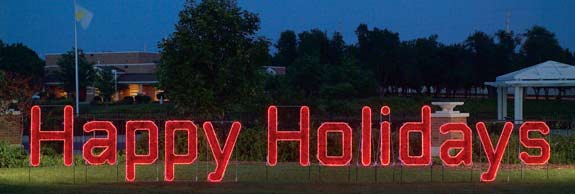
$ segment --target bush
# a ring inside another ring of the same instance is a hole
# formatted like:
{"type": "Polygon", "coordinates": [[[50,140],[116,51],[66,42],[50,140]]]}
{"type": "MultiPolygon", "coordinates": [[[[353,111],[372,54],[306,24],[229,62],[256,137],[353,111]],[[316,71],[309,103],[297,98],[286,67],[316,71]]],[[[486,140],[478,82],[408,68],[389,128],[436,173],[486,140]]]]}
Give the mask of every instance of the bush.
{"type": "Polygon", "coordinates": [[[90,103],[90,104],[95,105],[101,104],[103,102],[102,97],[98,96],[95,96],[90,103]]]}
{"type": "Polygon", "coordinates": [[[555,164],[575,164],[575,142],[575,135],[566,136],[558,135],[553,135],[549,143],[550,143],[551,149],[551,154],[550,163],[555,164]]]}
{"type": "Polygon", "coordinates": [[[139,104],[146,104],[150,102],[151,101],[151,97],[150,96],[142,95],[138,94],[138,95],[134,97],[136,103],[139,104]]]}
{"type": "Polygon", "coordinates": [[[27,162],[27,156],[23,148],[20,146],[11,145],[6,142],[2,141],[0,141],[0,168],[9,168],[22,167],[26,166],[27,162]]]}
{"type": "Polygon", "coordinates": [[[71,105],[75,104],[73,100],[74,99],[70,99],[60,98],[62,99],[52,100],[47,100],[40,103],[43,105],[71,105]]]}
{"type": "Polygon", "coordinates": [[[119,103],[124,104],[133,104],[134,102],[134,97],[130,96],[125,96],[127,97],[124,97],[122,101],[119,103]]]}

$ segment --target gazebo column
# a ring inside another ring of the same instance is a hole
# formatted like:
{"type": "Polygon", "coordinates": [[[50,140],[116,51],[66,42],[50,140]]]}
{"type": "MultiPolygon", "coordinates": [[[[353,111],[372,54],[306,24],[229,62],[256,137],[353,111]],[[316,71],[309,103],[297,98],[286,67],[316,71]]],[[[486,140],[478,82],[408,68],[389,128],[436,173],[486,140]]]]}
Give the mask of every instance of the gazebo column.
{"type": "Polygon", "coordinates": [[[507,116],[507,110],[508,104],[507,100],[508,94],[508,88],[506,87],[502,87],[502,100],[501,98],[502,106],[502,119],[505,119],[507,116]]]}
{"type": "Polygon", "coordinates": [[[524,88],[519,86],[516,86],[514,90],[514,116],[515,124],[521,124],[523,121],[523,94],[524,88]]]}
{"type": "Polygon", "coordinates": [[[499,120],[503,120],[502,97],[503,96],[502,89],[504,88],[500,87],[497,87],[497,119],[499,120]]]}
{"type": "Polygon", "coordinates": [[[498,120],[504,120],[507,115],[507,87],[501,86],[499,87],[497,87],[497,111],[498,117],[497,115],[498,120]]]}

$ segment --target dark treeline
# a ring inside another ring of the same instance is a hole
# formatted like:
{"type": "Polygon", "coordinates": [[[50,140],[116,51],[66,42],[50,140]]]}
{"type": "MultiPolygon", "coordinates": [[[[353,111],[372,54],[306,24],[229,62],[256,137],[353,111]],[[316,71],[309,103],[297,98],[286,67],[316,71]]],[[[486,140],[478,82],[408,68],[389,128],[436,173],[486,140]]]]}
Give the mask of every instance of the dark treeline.
{"type": "Polygon", "coordinates": [[[465,96],[477,94],[479,89],[485,89],[484,82],[494,81],[497,76],[549,60],[571,64],[575,63],[574,54],[560,46],[553,33],[541,26],[534,26],[520,34],[501,30],[492,35],[477,30],[461,43],[447,45],[438,41],[438,35],[410,40],[400,40],[400,34],[387,29],[370,28],[365,24],[360,24],[355,31],[357,38],[357,44],[346,44],[340,33],[336,32],[330,37],[326,32],[316,29],[298,33],[288,30],[283,32],[275,45],[277,52],[273,57],[273,64],[287,67],[287,75],[283,78],[274,78],[268,85],[268,89],[279,103],[312,102],[323,99],[347,99],[370,96],[407,95],[424,95],[446,97],[452,97],[456,94],[465,96]]]}
{"type": "Polygon", "coordinates": [[[283,31],[275,44],[257,34],[260,28],[260,20],[258,15],[242,9],[234,0],[205,0],[201,1],[187,1],[180,14],[174,33],[159,43],[161,57],[158,68],[159,87],[165,90],[167,96],[180,112],[204,112],[222,117],[226,111],[261,111],[270,103],[280,105],[309,105],[321,110],[355,110],[358,102],[385,96],[425,96],[447,98],[466,97],[485,90],[484,82],[495,80],[496,76],[549,60],[571,64],[575,64],[574,53],[560,46],[554,34],[542,26],[534,26],[520,33],[501,31],[491,34],[477,31],[458,44],[444,44],[438,41],[438,35],[402,41],[400,34],[389,29],[382,29],[361,24],[354,30],[357,40],[355,44],[346,43],[340,32],[328,33],[317,28],[301,32],[283,31]],[[286,76],[264,76],[260,70],[269,64],[287,67],[286,76]],[[269,55],[269,46],[274,46],[277,52],[269,55]]]}
{"type": "MultiPolygon", "coordinates": [[[[161,56],[157,70],[158,86],[174,106],[174,111],[185,113],[199,113],[224,118],[227,112],[259,112],[271,103],[279,105],[309,105],[324,110],[358,110],[353,104],[363,100],[370,100],[385,96],[418,96],[456,98],[476,95],[486,89],[484,82],[493,81],[497,76],[549,60],[575,65],[575,53],[561,47],[553,32],[541,26],[534,26],[520,33],[508,32],[501,30],[493,34],[476,31],[457,44],[444,44],[438,41],[438,34],[411,40],[402,40],[400,34],[389,29],[382,29],[361,24],[355,29],[356,44],[346,43],[340,32],[329,33],[316,29],[300,32],[285,30],[275,44],[257,34],[260,29],[260,16],[238,6],[236,0],[205,0],[201,1],[187,0],[178,16],[178,21],[172,34],[160,41],[158,45],[161,56]],[[287,67],[286,76],[266,76],[261,67],[271,65],[287,67]],[[275,46],[277,52],[270,55],[270,46],[275,46]]],[[[44,63],[33,50],[21,44],[6,44],[0,40],[0,89],[5,89],[9,86],[23,90],[19,85],[33,86],[24,93],[0,92],[0,99],[7,100],[18,99],[31,101],[31,95],[40,90],[44,71],[44,63]]],[[[102,92],[104,99],[109,99],[114,89],[110,73],[93,71],[92,64],[88,64],[80,51],[80,87],[95,86],[102,92]]],[[[73,52],[69,51],[58,62],[60,69],[59,76],[69,94],[73,91],[74,78],[73,73],[73,52]]]]}

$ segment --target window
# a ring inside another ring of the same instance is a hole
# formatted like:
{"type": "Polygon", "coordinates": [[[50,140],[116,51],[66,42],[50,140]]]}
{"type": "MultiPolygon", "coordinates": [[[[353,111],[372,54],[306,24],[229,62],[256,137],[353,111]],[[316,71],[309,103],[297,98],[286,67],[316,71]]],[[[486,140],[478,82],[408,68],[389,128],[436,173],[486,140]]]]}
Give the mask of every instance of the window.
{"type": "Polygon", "coordinates": [[[129,84],[129,95],[132,96],[136,96],[141,90],[140,85],[136,84],[129,84]]]}

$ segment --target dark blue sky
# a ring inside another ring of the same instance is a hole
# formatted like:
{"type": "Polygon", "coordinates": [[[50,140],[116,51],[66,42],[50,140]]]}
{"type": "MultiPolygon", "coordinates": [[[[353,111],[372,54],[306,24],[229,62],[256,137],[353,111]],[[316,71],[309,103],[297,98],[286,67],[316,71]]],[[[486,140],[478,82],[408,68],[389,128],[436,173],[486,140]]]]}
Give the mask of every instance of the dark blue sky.
{"type": "MultiPolygon", "coordinates": [[[[291,29],[297,32],[317,28],[331,33],[337,30],[343,32],[346,42],[356,43],[354,31],[359,23],[366,23],[371,27],[388,28],[399,33],[402,40],[438,34],[440,42],[449,43],[461,42],[476,29],[490,33],[505,28],[505,19],[507,11],[511,11],[511,30],[522,32],[533,25],[543,25],[556,34],[562,46],[575,51],[575,1],[567,0],[482,0],[473,1],[453,0],[336,0],[239,0],[240,6],[260,15],[262,22],[259,34],[275,41],[282,30],[291,29]]],[[[171,33],[177,20],[177,14],[182,7],[184,0],[100,0],[96,1],[78,0],[80,4],[95,13],[90,27],[86,30],[79,29],[79,47],[87,51],[134,51],[138,50],[157,51],[157,42],[171,33]]],[[[73,48],[73,0],[0,0],[0,39],[9,43],[21,42],[31,47],[43,57],[47,53],[60,53],[73,48]]]]}

